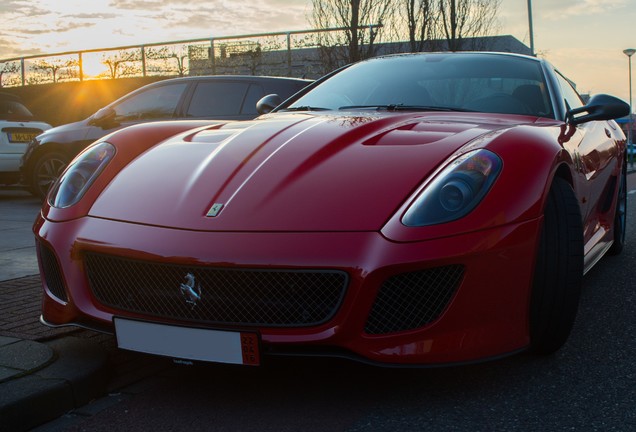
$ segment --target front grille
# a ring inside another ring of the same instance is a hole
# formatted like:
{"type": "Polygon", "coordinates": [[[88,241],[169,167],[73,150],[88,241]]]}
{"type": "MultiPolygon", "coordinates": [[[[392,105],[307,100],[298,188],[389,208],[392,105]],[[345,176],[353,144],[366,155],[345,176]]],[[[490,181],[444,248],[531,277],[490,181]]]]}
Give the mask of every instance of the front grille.
{"type": "Polygon", "coordinates": [[[37,245],[39,250],[44,277],[49,292],[62,301],[67,302],[68,299],[59,265],[54,253],[47,247],[38,242],[37,245]]]}
{"type": "Polygon", "coordinates": [[[87,252],[85,261],[90,287],[95,296],[102,304],[117,309],[153,316],[211,324],[230,324],[256,326],[305,326],[316,325],[327,321],[335,314],[345,294],[348,278],[345,272],[327,270],[323,271],[271,270],[225,268],[198,266],[183,266],[134,260],[87,252]]]}
{"type": "Polygon", "coordinates": [[[365,333],[370,334],[383,334],[414,329],[422,327],[437,319],[445,309],[463,278],[464,266],[454,265],[396,275],[386,280],[380,289],[365,326],[365,333]]]}

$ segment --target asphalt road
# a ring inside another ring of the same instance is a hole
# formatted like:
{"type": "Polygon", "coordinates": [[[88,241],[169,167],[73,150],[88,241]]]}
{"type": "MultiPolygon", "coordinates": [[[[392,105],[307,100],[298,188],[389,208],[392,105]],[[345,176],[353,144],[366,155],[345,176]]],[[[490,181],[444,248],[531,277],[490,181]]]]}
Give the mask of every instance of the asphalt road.
{"type": "Polygon", "coordinates": [[[636,260],[636,174],[629,175],[628,240],[622,256],[604,258],[585,278],[579,314],[568,343],[554,356],[540,357],[523,354],[480,365],[433,369],[385,369],[344,361],[321,359],[277,359],[260,368],[209,364],[189,366],[169,364],[157,373],[42,427],[37,431],[107,431],[140,430],[167,431],[458,431],[534,431],[539,430],[636,431],[636,293],[634,279],[634,264],[636,260]]]}

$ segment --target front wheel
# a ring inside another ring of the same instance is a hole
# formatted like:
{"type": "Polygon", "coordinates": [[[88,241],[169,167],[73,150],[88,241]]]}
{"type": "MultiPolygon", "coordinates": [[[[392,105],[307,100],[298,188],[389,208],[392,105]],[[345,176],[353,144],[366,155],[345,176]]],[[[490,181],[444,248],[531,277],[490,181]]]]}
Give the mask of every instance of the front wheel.
{"type": "Polygon", "coordinates": [[[546,201],[543,225],[535,267],[530,309],[530,351],[539,354],[550,354],[558,350],[566,341],[571,331],[578,309],[583,273],[583,230],[580,209],[572,187],[563,179],[555,178],[546,201]]]}
{"type": "Polygon", "coordinates": [[[31,192],[36,196],[44,200],[48,192],[51,187],[60,176],[68,164],[69,158],[61,152],[49,152],[40,155],[34,164],[31,173],[30,184],[31,192]]]}

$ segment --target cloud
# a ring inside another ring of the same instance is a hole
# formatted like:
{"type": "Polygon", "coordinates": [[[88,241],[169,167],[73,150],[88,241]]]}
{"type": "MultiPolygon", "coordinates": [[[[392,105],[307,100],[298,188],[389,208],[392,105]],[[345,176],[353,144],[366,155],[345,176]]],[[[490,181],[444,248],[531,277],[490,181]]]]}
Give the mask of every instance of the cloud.
{"type": "Polygon", "coordinates": [[[35,29],[37,28],[22,29],[21,33],[29,35],[37,35],[54,34],[63,33],[75,30],[79,28],[89,28],[95,25],[91,23],[81,23],[67,24],[57,23],[54,27],[50,28],[35,29]]]}
{"type": "Polygon", "coordinates": [[[113,13],[80,13],[76,14],[71,14],[63,15],[62,18],[65,19],[94,20],[113,19],[118,17],[120,15],[113,13]]]}
{"type": "Polygon", "coordinates": [[[116,9],[131,10],[146,10],[159,9],[171,4],[177,4],[180,2],[176,2],[157,0],[114,0],[110,2],[109,6],[116,9]]]}
{"type": "Polygon", "coordinates": [[[311,4],[311,0],[262,0],[258,1],[214,0],[95,0],[88,1],[73,0],[0,0],[0,20],[5,23],[0,31],[0,38],[17,41],[3,46],[3,52],[18,56],[29,50],[44,52],[78,49],[87,49],[201,38],[305,29],[311,27],[306,19],[307,9],[311,4]]]}
{"type": "Polygon", "coordinates": [[[22,49],[21,45],[17,44],[15,40],[0,38],[0,59],[6,59],[10,58],[17,57],[16,53],[20,52],[20,56],[24,56],[35,55],[40,53],[39,49],[35,48],[31,49],[22,49]]]}
{"type": "Polygon", "coordinates": [[[541,15],[543,18],[554,21],[580,16],[586,16],[604,14],[609,12],[613,12],[627,5],[627,0],[566,0],[568,1],[550,2],[549,6],[546,5],[545,11],[541,15]]]}
{"type": "Polygon", "coordinates": [[[306,18],[307,0],[265,0],[257,2],[216,1],[212,6],[210,1],[195,0],[187,3],[187,6],[180,4],[172,9],[175,20],[173,23],[175,27],[183,27],[191,29],[201,29],[203,34],[230,35],[273,32],[310,28],[306,18]]]}

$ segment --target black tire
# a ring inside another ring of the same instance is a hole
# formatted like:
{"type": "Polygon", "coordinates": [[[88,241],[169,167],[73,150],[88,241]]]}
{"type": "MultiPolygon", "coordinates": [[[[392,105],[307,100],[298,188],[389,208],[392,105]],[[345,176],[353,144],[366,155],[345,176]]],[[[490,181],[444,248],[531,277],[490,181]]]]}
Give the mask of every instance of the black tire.
{"type": "Polygon", "coordinates": [[[534,276],[530,308],[530,351],[537,354],[550,354],[558,350],[566,341],[571,331],[578,309],[583,273],[583,230],[580,210],[575,194],[568,182],[560,178],[555,178],[548,196],[544,212],[544,219],[534,276]]]}
{"type": "Polygon", "coordinates": [[[625,159],[618,183],[619,188],[614,219],[614,241],[608,252],[611,255],[619,255],[624,248],[626,237],[627,198],[627,160],[625,159]]]}
{"type": "Polygon", "coordinates": [[[62,173],[68,164],[69,158],[61,152],[48,152],[39,156],[33,165],[29,183],[31,193],[41,199],[45,198],[50,188],[57,179],[62,173]]]}

